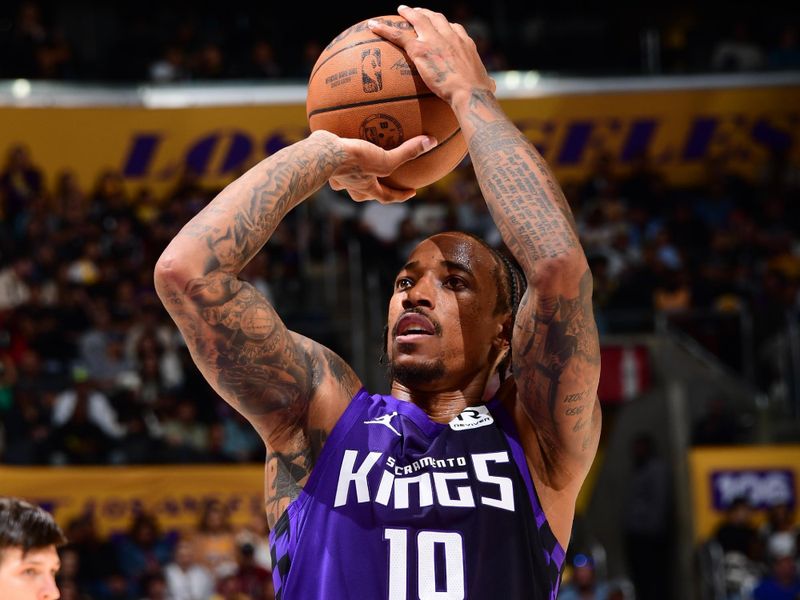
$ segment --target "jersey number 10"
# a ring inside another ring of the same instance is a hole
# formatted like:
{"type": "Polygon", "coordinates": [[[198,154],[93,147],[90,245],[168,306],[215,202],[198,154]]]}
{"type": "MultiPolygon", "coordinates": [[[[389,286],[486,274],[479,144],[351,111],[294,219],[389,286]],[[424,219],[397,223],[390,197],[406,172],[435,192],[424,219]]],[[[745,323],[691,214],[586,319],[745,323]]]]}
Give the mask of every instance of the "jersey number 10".
{"type": "MultiPolygon", "coordinates": [[[[416,534],[416,552],[418,595],[418,600],[465,600],[465,591],[463,537],[457,532],[430,531],[422,530],[416,534]],[[435,548],[439,544],[443,545],[444,565],[444,577],[437,577],[436,569],[435,548]],[[438,578],[440,585],[436,586],[438,578]]],[[[389,545],[389,565],[388,600],[408,600],[407,588],[409,563],[408,540],[408,529],[386,528],[384,532],[384,539],[389,545]]]]}

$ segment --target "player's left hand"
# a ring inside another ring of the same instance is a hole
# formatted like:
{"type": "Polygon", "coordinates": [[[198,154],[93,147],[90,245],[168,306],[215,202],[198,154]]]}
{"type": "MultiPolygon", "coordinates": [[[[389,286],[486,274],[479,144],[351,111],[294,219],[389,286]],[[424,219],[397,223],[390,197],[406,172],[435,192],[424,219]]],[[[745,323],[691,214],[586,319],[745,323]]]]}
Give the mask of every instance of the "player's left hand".
{"type": "Polygon", "coordinates": [[[494,93],[496,85],[493,79],[489,76],[477,50],[476,45],[462,25],[449,22],[443,14],[422,8],[410,8],[402,4],[398,9],[399,14],[412,25],[414,29],[404,29],[389,26],[378,20],[371,20],[367,22],[372,32],[401,47],[412,60],[419,74],[429,89],[451,105],[465,95],[469,96],[474,90],[484,89],[494,93]]]}
{"type": "Polygon", "coordinates": [[[417,157],[433,148],[437,142],[433,137],[423,135],[412,138],[394,149],[387,151],[372,143],[363,140],[343,138],[338,139],[345,157],[343,162],[330,177],[329,182],[333,190],[346,190],[354,201],[377,200],[383,203],[400,202],[407,200],[415,195],[416,189],[395,189],[382,184],[379,178],[388,176],[404,163],[417,157]]]}

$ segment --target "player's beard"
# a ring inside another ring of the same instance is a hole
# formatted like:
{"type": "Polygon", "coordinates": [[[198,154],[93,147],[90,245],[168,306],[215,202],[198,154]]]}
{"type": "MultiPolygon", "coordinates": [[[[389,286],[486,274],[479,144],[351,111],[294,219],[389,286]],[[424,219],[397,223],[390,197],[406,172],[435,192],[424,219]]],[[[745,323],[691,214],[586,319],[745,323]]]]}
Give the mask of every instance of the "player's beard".
{"type": "Polygon", "coordinates": [[[398,364],[393,359],[389,365],[389,372],[392,381],[396,381],[409,389],[414,389],[438,380],[445,374],[445,366],[442,358],[430,362],[410,364],[398,364]]]}

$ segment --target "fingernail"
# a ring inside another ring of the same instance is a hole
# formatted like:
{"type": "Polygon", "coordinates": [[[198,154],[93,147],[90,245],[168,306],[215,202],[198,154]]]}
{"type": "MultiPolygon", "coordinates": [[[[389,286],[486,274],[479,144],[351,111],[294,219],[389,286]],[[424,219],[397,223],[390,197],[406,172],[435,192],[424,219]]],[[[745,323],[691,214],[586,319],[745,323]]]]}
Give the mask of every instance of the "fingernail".
{"type": "Polygon", "coordinates": [[[409,9],[409,7],[401,4],[401,5],[398,6],[398,11],[402,11],[403,10],[409,9]]]}
{"type": "Polygon", "coordinates": [[[373,28],[377,26],[378,25],[378,21],[374,19],[369,19],[367,22],[368,27],[373,28]]]}
{"type": "Polygon", "coordinates": [[[437,145],[438,141],[434,138],[429,136],[427,136],[423,139],[422,144],[424,151],[428,151],[437,145]]]}

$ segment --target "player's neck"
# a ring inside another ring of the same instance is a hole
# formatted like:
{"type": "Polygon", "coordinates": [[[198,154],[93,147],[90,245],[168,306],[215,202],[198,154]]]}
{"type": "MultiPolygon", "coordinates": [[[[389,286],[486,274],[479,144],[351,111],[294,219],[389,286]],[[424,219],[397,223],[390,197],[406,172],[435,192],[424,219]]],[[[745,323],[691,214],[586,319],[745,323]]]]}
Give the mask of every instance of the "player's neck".
{"type": "Polygon", "coordinates": [[[432,420],[441,423],[448,423],[466,408],[483,402],[483,393],[486,383],[485,381],[473,381],[462,389],[432,390],[413,390],[396,381],[393,380],[391,392],[394,397],[402,400],[411,402],[424,410],[432,420]]]}

